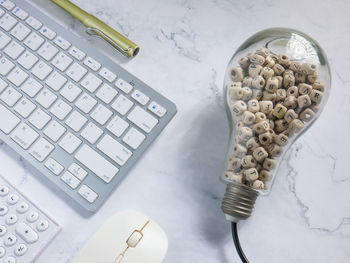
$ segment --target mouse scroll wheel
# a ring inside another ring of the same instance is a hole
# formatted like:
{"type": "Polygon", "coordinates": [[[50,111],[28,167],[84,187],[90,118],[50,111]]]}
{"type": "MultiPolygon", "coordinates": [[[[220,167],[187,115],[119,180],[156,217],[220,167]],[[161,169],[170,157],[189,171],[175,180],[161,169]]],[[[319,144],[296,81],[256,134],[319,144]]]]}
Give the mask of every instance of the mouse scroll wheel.
{"type": "Polygon", "coordinates": [[[136,230],[130,235],[130,236],[127,241],[127,243],[129,247],[133,247],[133,248],[137,246],[137,245],[141,240],[143,238],[143,234],[140,231],[136,230]]]}

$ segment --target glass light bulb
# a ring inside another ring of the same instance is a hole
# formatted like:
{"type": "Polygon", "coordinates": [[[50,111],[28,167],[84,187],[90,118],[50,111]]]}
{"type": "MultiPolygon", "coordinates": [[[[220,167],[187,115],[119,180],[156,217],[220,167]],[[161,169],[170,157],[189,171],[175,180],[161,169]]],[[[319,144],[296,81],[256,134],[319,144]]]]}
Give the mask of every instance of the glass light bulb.
{"type": "Polygon", "coordinates": [[[230,138],[222,178],[227,184],[226,193],[222,204],[222,208],[228,220],[237,222],[250,216],[256,199],[259,194],[267,195],[272,187],[280,162],[288,148],[309,128],[321,113],[328,99],[331,86],[331,76],[327,58],[324,52],[317,42],[304,33],[292,29],[282,28],[272,28],[257,33],[244,42],[235,53],[228,64],[224,82],[224,94],[227,113],[230,126],[230,138]]]}

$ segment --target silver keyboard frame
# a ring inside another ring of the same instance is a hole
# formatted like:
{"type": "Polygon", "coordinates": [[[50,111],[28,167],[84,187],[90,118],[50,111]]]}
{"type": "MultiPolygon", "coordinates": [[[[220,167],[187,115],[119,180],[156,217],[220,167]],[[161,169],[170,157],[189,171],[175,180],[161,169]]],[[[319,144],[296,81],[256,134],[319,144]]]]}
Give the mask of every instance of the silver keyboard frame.
{"type": "MultiPolygon", "coordinates": [[[[38,9],[26,1],[20,0],[10,0],[47,26],[74,45],[87,54],[101,63],[101,65],[109,69],[117,75],[117,78],[121,77],[143,93],[150,97],[150,102],[154,100],[168,111],[161,119],[146,109],[149,103],[143,106],[131,98],[131,92],[127,95],[118,89],[118,94],[122,94],[134,102],[132,109],[137,106],[141,107],[157,118],[159,122],[149,134],[146,134],[146,139],[136,151],[124,144],[123,145],[132,150],[133,154],[122,168],[96,148],[96,142],[92,147],[84,138],[79,137],[83,142],[75,152],[75,153],[85,144],[89,145],[117,167],[121,169],[109,184],[106,183],[96,175],[91,176],[92,172],[74,158],[74,152],[72,156],[56,145],[54,150],[47,158],[51,157],[59,161],[67,170],[71,163],[76,162],[90,173],[75,190],[72,189],[60,179],[64,171],[57,177],[44,166],[44,162],[40,163],[34,157],[30,155],[28,150],[25,150],[18,145],[6,134],[0,131],[0,139],[8,145],[20,155],[38,171],[62,190],[85,209],[91,212],[96,212],[132,167],[175,115],[177,111],[176,105],[143,82],[122,68],[103,54],[87,41],[77,36],[50,18],[38,9]],[[79,195],[78,191],[82,184],[86,184],[99,194],[96,201],[91,204],[81,196],[79,195]]],[[[113,111],[113,116],[117,114],[110,106],[105,104],[93,94],[87,92],[93,97],[113,111]]],[[[15,114],[25,123],[32,127],[30,123],[11,109],[11,112],[15,114]]],[[[51,90],[44,82],[36,78],[36,80],[51,90]]],[[[132,127],[138,127],[124,117],[132,127]]],[[[46,137],[42,131],[35,130],[40,133],[40,137],[46,137]]],[[[86,67],[88,71],[96,75],[99,74],[86,67]]],[[[12,85],[5,77],[0,77],[10,85],[12,85]]],[[[106,134],[110,134],[105,128],[100,126],[106,134]]],[[[67,130],[75,134],[76,133],[66,126],[67,130]]],[[[9,108],[6,104],[0,101],[3,106],[9,108]]],[[[53,40],[44,39],[52,44],[53,40]]],[[[63,122],[51,116],[60,123],[63,122]]],[[[116,139],[121,142],[122,137],[116,139]]],[[[21,68],[22,68],[18,63],[14,63],[21,68]]],[[[89,121],[93,119],[88,118],[89,121]]]]}

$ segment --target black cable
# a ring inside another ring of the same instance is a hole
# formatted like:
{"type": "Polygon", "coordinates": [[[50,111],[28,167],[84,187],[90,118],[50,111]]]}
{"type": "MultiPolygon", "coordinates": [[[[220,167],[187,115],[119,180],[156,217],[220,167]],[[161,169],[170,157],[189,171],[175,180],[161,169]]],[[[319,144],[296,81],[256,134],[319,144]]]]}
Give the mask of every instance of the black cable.
{"type": "Polygon", "coordinates": [[[236,250],[242,262],[243,263],[249,263],[249,262],[244,253],[241,247],[238,235],[237,228],[237,224],[236,222],[232,222],[231,227],[233,241],[235,245],[236,250]]]}

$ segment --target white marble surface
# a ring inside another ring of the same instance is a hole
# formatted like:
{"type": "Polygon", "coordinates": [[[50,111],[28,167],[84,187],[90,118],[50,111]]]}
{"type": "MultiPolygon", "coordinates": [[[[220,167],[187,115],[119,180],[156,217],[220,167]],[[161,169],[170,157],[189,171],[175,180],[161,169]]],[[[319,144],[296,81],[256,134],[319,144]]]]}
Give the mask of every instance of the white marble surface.
{"type": "MultiPolygon", "coordinates": [[[[4,175],[58,221],[63,227],[62,232],[38,259],[37,263],[62,263],[69,262],[90,236],[115,212],[125,209],[136,209],[148,215],[163,226],[169,237],[169,250],[165,263],[190,262],[239,262],[231,240],[229,223],[225,220],[220,208],[224,187],[218,180],[228,140],[228,127],[222,99],[222,83],[226,65],[235,49],[250,35],[262,29],[277,26],[293,27],[308,33],[318,40],[328,55],[332,67],[333,83],[329,102],[321,117],[305,135],[299,139],[287,154],[280,167],[278,176],[271,194],[258,200],[254,214],[250,219],[240,225],[240,236],[247,255],[252,262],[295,262],[344,263],[350,261],[350,176],[347,163],[350,157],[349,124],[350,77],[347,71],[350,59],[348,30],[350,23],[349,17],[350,1],[324,1],[298,0],[294,1],[166,0],[94,1],[74,0],[80,5],[118,29],[141,45],[142,50],[138,57],[130,61],[122,58],[98,40],[92,40],[118,63],[175,102],[179,113],[96,215],[86,217],[77,212],[61,194],[38,175],[32,175],[20,158],[5,145],[0,146],[0,173],[4,175]]],[[[65,26],[83,37],[83,27],[47,0],[33,0],[65,26]]]]}

